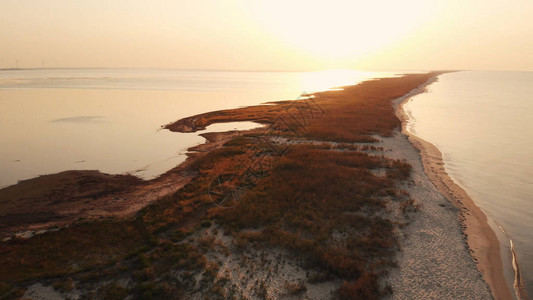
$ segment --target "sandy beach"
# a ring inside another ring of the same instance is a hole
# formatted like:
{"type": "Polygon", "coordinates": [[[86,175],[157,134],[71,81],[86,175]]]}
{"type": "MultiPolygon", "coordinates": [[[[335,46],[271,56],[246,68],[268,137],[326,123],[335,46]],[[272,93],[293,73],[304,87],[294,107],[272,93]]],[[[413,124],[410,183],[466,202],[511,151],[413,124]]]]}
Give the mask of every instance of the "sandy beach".
{"type": "MultiPolygon", "coordinates": [[[[427,198],[437,201],[432,204],[442,206],[443,196],[454,205],[453,215],[458,216],[463,235],[463,240],[467,242],[467,247],[479,270],[490,289],[495,299],[514,299],[504,277],[503,265],[500,253],[500,245],[496,235],[488,224],[486,216],[473,201],[464,190],[449,177],[444,168],[441,153],[435,146],[406,131],[407,116],[402,107],[411,97],[419,93],[425,92],[425,87],[438,79],[434,78],[406,95],[394,101],[397,115],[402,122],[402,133],[408,137],[409,141],[417,150],[421,161],[411,163],[416,167],[420,167],[421,162],[425,173],[436,189],[428,187],[435,194],[427,198]]],[[[419,229],[426,228],[426,224],[417,224],[411,228],[408,234],[408,243],[417,237],[414,231],[417,226],[419,229]]],[[[453,221],[447,225],[451,231],[458,231],[453,221]]],[[[411,245],[411,247],[422,247],[419,243],[411,245]]],[[[427,221],[432,217],[421,217],[427,221]]],[[[427,211],[430,216],[436,212],[427,211]]],[[[435,254],[439,252],[429,251],[427,252],[435,254]]],[[[449,274],[453,270],[448,270],[445,274],[449,274]]],[[[412,263],[405,266],[411,268],[412,263]]],[[[425,248],[418,251],[428,251],[425,248]]],[[[448,262],[446,266],[452,266],[448,262]]],[[[424,276],[420,278],[429,278],[424,276]]]]}

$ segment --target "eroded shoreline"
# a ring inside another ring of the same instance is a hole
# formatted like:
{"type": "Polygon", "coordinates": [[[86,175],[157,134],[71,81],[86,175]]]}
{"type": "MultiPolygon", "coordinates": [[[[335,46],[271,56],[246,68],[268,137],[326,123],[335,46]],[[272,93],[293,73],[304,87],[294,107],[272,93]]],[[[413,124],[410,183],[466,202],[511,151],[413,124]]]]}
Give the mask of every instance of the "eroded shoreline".
{"type": "Polygon", "coordinates": [[[402,133],[407,136],[411,144],[419,151],[421,160],[426,174],[440,192],[452,203],[459,209],[458,216],[463,230],[463,234],[478,269],[489,286],[495,299],[514,299],[505,279],[503,265],[500,250],[500,244],[496,235],[488,223],[487,217],[468,195],[465,191],[450,178],[445,170],[441,152],[435,146],[428,142],[407,131],[406,127],[409,117],[404,111],[403,106],[415,95],[425,92],[426,87],[437,80],[436,76],[408,94],[394,101],[397,116],[402,121],[402,133]]]}
{"type": "Polygon", "coordinates": [[[77,222],[92,221],[106,219],[123,219],[132,218],[139,210],[164,197],[175,193],[190,182],[197,175],[188,169],[195,160],[209,152],[221,147],[224,142],[244,132],[250,133],[257,132],[259,128],[241,131],[211,132],[199,134],[206,139],[204,143],[189,147],[185,161],[153,179],[145,180],[129,174],[108,174],[95,170],[69,170],[19,181],[19,183],[0,189],[0,197],[2,212],[0,216],[0,241],[6,241],[15,238],[26,238],[49,231],[67,227],[77,222]]]}

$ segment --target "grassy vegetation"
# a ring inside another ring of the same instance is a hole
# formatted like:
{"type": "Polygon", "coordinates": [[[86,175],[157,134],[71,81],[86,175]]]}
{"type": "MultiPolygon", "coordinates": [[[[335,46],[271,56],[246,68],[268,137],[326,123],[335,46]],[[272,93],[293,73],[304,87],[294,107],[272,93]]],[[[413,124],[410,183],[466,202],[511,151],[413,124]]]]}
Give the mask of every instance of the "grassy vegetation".
{"type": "Polygon", "coordinates": [[[131,221],[103,221],[99,222],[77,224],[63,230],[41,234],[29,239],[17,239],[3,243],[0,249],[0,281],[9,282],[18,282],[36,278],[51,278],[63,275],[76,273],[96,267],[111,264],[124,257],[136,249],[144,245],[146,239],[144,234],[131,221]]]}
{"type": "MultiPolygon", "coordinates": [[[[403,213],[416,210],[415,204],[408,194],[399,190],[398,185],[410,176],[411,166],[404,162],[366,152],[383,150],[377,146],[352,144],[356,142],[376,142],[376,135],[389,136],[399,125],[389,101],[406,93],[428,79],[431,75],[411,75],[403,79],[391,79],[372,81],[340,91],[316,94],[324,113],[318,118],[305,118],[305,128],[297,118],[262,133],[234,138],[222,147],[197,158],[189,167],[197,175],[191,182],[174,194],[160,199],[142,210],[132,219],[117,221],[95,221],[76,224],[55,232],[50,232],[25,240],[17,239],[0,244],[0,297],[16,298],[21,288],[37,279],[47,279],[61,290],[71,289],[70,277],[82,288],[96,286],[100,281],[107,284],[98,287],[95,298],[120,299],[132,294],[134,299],[152,299],[175,298],[201,287],[213,295],[224,295],[223,283],[216,281],[218,267],[210,263],[204,254],[217,248],[207,237],[195,244],[187,242],[187,236],[201,228],[210,228],[214,222],[232,234],[237,248],[283,248],[304,258],[306,268],[315,274],[313,282],[338,278],[345,281],[335,295],[341,299],[376,299],[388,292],[388,288],[380,286],[379,279],[394,264],[393,256],[399,245],[394,232],[397,225],[389,217],[387,200],[397,200],[403,213]],[[228,207],[217,206],[207,192],[213,180],[221,174],[231,178],[246,191],[235,205],[228,207]],[[269,141],[276,136],[325,142],[321,144],[292,145],[284,155],[277,153],[269,141]],[[269,166],[259,174],[249,167],[265,156],[269,157],[269,166]],[[128,286],[120,285],[117,278],[129,278],[133,283],[128,286]],[[303,127],[294,131],[292,126],[303,127]]],[[[216,121],[249,120],[272,123],[285,113],[292,103],[281,102],[277,104],[217,112],[193,117],[173,127],[190,126],[204,127],[216,121]]],[[[305,292],[305,286],[300,283],[286,283],[288,293],[295,295],[305,292]]],[[[258,289],[260,295],[267,295],[264,283],[258,289]]]]}
{"type": "MultiPolygon", "coordinates": [[[[247,239],[251,243],[257,243],[264,247],[281,247],[291,250],[300,257],[306,257],[308,267],[319,270],[326,270],[330,275],[349,280],[351,290],[355,289],[354,285],[358,280],[373,281],[371,286],[377,287],[378,274],[383,274],[387,268],[395,265],[392,256],[397,246],[393,224],[386,217],[386,202],[384,198],[387,190],[395,189],[395,183],[409,175],[402,172],[396,172],[399,162],[361,152],[335,152],[304,145],[293,146],[276,165],[271,175],[258,181],[256,185],[245,194],[242,200],[237,206],[227,209],[213,208],[209,214],[229,231],[236,232],[246,229],[261,229],[259,234],[238,235],[237,240],[241,245],[249,245],[241,239],[247,239]],[[382,177],[374,175],[369,171],[378,168],[386,168],[391,171],[382,177]]],[[[376,295],[381,295],[382,289],[376,288],[371,291],[376,295]]],[[[363,286],[368,289],[366,282],[363,286]]]]}

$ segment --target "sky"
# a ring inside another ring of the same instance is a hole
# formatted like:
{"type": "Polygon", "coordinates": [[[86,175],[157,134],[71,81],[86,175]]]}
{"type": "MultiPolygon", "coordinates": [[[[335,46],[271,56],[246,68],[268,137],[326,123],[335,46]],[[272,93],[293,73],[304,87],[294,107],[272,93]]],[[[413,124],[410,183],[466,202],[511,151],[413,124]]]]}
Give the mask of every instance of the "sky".
{"type": "Polygon", "coordinates": [[[325,1],[275,0],[150,0],[0,0],[0,68],[101,67],[255,70],[293,71],[331,69],[392,70],[514,70],[533,71],[533,0],[373,0],[361,1],[329,0],[325,1]]]}

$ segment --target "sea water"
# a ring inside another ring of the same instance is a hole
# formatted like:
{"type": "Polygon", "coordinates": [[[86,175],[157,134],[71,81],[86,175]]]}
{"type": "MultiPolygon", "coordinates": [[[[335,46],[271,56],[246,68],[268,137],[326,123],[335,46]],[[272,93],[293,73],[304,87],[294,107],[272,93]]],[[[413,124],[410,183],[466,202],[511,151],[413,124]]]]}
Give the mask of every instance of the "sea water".
{"type": "MultiPolygon", "coordinates": [[[[205,112],[259,104],[269,101],[297,99],[302,93],[325,90],[332,87],[354,84],[371,78],[397,76],[398,72],[365,72],[349,70],[310,72],[270,72],[198,71],[159,69],[35,69],[31,70],[0,70],[0,188],[40,175],[75,169],[79,170],[94,169],[107,173],[130,173],[146,179],[154,178],[184,161],[186,149],[205,141],[196,133],[174,133],[167,130],[161,130],[161,126],[185,117],[205,112]]],[[[235,129],[249,129],[259,125],[251,122],[213,124],[207,131],[225,131],[235,129]]]]}
{"type": "MultiPolygon", "coordinates": [[[[465,71],[444,74],[438,77],[438,81],[430,85],[427,93],[415,96],[403,107],[411,118],[407,127],[408,131],[433,144],[442,152],[446,171],[454,181],[460,185],[489,218],[496,232],[500,225],[513,241],[524,283],[529,295],[533,295],[533,72],[496,72],[465,71]]],[[[501,239],[505,262],[509,269],[511,257],[509,240],[501,239]]],[[[510,282],[514,282],[514,275],[508,272],[507,277],[510,282]]]]}

